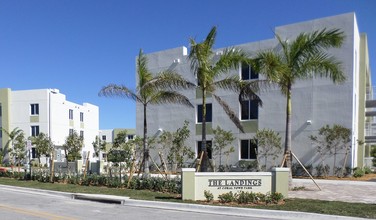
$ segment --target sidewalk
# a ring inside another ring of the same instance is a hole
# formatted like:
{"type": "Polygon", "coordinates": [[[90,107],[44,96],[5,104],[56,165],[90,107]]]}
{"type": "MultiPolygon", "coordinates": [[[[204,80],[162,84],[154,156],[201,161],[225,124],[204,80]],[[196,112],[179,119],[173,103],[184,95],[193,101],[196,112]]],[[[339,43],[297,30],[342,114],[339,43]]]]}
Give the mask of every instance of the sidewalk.
{"type": "Polygon", "coordinates": [[[319,189],[314,183],[311,179],[293,179],[293,187],[304,187],[304,190],[294,191],[289,191],[288,198],[316,199],[314,200],[340,201],[346,202],[361,203],[376,204],[376,182],[366,181],[353,181],[331,180],[315,180],[321,189],[321,192],[319,189]]]}

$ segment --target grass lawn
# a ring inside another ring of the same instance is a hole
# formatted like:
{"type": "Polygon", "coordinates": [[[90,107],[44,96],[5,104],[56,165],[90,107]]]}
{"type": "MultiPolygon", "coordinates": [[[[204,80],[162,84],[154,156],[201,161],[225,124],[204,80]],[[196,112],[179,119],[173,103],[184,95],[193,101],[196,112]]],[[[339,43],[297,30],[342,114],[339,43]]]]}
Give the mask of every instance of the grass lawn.
{"type": "MultiPolygon", "coordinates": [[[[286,199],[284,205],[250,206],[246,206],[242,205],[238,207],[250,208],[269,209],[275,210],[294,211],[317,213],[323,214],[347,216],[369,218],[376,218],[376,204],[351,203],[330,201],[326,201],[302,199],[286,199]]],[[[183,202],[177,194],[172,194],[148,191],[144,190],[132,190],[90,186],[83,186],[68,184],[52,183],[42,183],[35,181],[24,181],[7,178],[0,178],[0,184],[32,188],[67,192],[95,194],[102,194],[122,196],[126,196],[132,199],[165,201],[172,202],[183,202]]]]}

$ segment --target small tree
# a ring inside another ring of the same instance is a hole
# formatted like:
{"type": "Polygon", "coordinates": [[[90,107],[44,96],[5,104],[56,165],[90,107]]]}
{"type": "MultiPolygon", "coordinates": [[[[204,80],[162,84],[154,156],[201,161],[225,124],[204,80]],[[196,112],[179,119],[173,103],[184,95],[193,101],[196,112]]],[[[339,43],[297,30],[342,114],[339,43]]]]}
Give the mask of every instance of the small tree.
{"type": "Polygon", "coordinates": [[[35,146],[36,152],[36,156],[38,159],[39,165],[41,162],[41,157],[44,156],[46,157],[50,155],[53,150],[53,145],[50,139],[46,134],[41,132],[41,133],[37,134],[39,135],[35,137],[30,137],[31,140],[33,145],[35,146]]]}
{"type": "Polygon", "coordinates": [[[219,156],[219,166],[221,169],[222,165],[222,155],[226,155],[226,164],[227,166],[229,155],[234,152],[235,152],[235,150],[234,146],[229,146],[235,139],[235,138],[231,132],[232,131],[226,131],[221,128],[222,127],[217,126],[216,129],[213,129],[214,138],[213,141],[213,157],[219,156]]]}
{"type": "Polygon", "coordinates": [[[14,162],[12,154],[14,148],[14,144],[16,140],[17,136],[21,135],[25,135],[24,134],[23,130],[22,130],[17,127],[10,131],[7,130],[3,128],[0,129],[8,136],[8,140],[2,150],[3,156],[3,162],[5,162],[7,164],[13,164],[14,162]]]}
{"type": "Polygon", "coordinates": [[[75,161],[79,159],[81,159],[81,152],[83,145],[83,137],[79,136],[77,132],[75,131],[73,131],[66,139],[64,145],[63,143],[63,148],[64,148],[67,166],[68,168],[68,162],[71,161],[75,161]]]}
{"type": "Polygon", "coordinates": [[[257,130],[255,137],[254,136],[253,141],[257,143],[258,149],[257,156],[257,160],[258,164],[260,164],[259,159],[265,158],[264,159],[264,166],[263,166],[266,171],[267,167],[268,158],[271,158],[275,163],[275,161],[279,156],[282,153],[281,138],[278,133],[272,130],[268,129],[257,130]]]}
{"type": "Polygon", "coordinates": [[[190,134],[188,127],[189,122],[185,121],[183,126],[182,128],[178,128],[175,132],[170,133],[172,132],[164,131],[162,134],[159,139],[159,143],[162,144],[162,148],[164,148],[167,152],[167,159],[168,163],[177,165],[176,168],[180,168],[183,167],[184,162],[188,159],[193,159],[194,157],[194,153],[191,149],[191,148],[187,146],[185,142],[189,138],[190,134]]]}
{"type": "Polygon", "coordinates": [[[14,157],[16,165],[18,165],[18,169],[20,169],[20,166],[23,160],[25,159],[26,155],[26,151],[25,147],[26,139],[24,135],[24,132],[21,132],[20,134],[16,136],[14,142],[13,141],[13,146],[12,157],[14,157]]]}
{"type": "Polygon", "coordinates": [[[326,154],[333,157],[333,161],[332,174],[335,175],[336,166],[337,162],[337,154],[341,153],[341,151],[345,151],[345,157],[344,162],[341,169],[341,176],[342,176],[346,166],[346,158],[350,148],[351,134],[351,130],[340,125],[334,124],[333,127],[326,125],[319,129],[319,136],[310,136],[310,138],[316,145],[321,158],[323,163],[324,157],[326,154]]]}
{"type": "Polygon", "coordinates": [[[126,168],[130,167],[132,157],[133,153],[132,147],[131,145],[127,143],[127,135],[126,131],[120,131],[116,136],[114,140],[113,145],[111,149],[108,154],[108,161],[114,162],[115,164],[119,166],[119,170],[120,178],[121,180],[121,176],[122,164],[124,161],[126,165],[126,168]]]}
{"type": "Polygon", "coordinates": [[[99,158],[100,154],[100,152],[105,152],[107,153],[106,149],[106,145],[107,145],[106,141],[100,139],[98,135],[97,137],[96,135],[94,143],[93,141],[92,143],[93,147],[95,156],[99,158]]]}

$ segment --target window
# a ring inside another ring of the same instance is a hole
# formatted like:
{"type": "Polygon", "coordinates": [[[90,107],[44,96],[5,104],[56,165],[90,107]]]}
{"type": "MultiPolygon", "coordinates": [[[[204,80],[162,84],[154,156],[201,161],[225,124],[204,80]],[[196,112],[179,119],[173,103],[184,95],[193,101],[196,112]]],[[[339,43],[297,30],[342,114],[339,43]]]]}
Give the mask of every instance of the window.
{"type": "Polygon", "coordinates": [[[74,131],[73,129],[69,129],[69,135],[73,135],[74,131]]]}
{"type": "Polygon", "coordinates": [[[0,138],[2,138],[2,127],[0,127],[0,138]]]}
{"type": "Polygon", "coordinates": [[[242,63],[241,72],[241,79],[244,80],[258,79],[258,75],[253,69],[252,67],[251,69],[251,66],[245,63],[242,63]]]}
{"type": "Polygon", "coordinates": [[[247,100],[245,101],[241,101],[240,106],[241,104],[241,120],[245,120],[258,119],[258,102],[255,100],[247,100]]]}
{"type": "Polygon", "coordinates": [[[31,158],[36,158],[37,156],[37,151],[35,147],[31,148],[32,152],[31,153],[31,158]]]}
{"type": "MultiPolygon", "coordinates": [[[[212,122],[212,104],[206,104],[206,122],[212,122]]],[[[202,105],[198,105],[197,108],[197,121],[198,123],[202,123],[202,114],[203,110],[202,105]]]]}
{"type": "Polygon", "coordinates": [[[2,107],[0,103],[0,117],[2,117],[2,107]]]}
{"type": "MultiPolygon", "coordinates": [[[[209,159],[212,159],[212,141],[208,141],[207,139],[206,144],[206,146],[208,154],[209,159]]],[[[197,144],[197,157],[198,159],[201,155],[202,141],[198,141],[197,144]]]]}
{"type": "Polygon", "coordinates": [[[39,104],[31,104],[30,107],[31,112],[30,110],[31,114],[32,115],[39,115],[39,104]]]}
{"type": "Polygon", "coordinates": [[[71,109],[69,109],[69,119],[72,120],[73,120],[73,110],[71,109]]]}
{"type": "Polygon", "coordinates": [[[106,141],[104,140],[106,140],[106,135],[102,135],[102,140],[106,141]]]}
{"type": "Polygon", "coordinates": [[[251,140],[241,140],[241,146],[240,153],[241,159],[256,159],[257,145],[257,143],[256,143],[251,140]]]}
{"type": "Polygon", "coordinates": [[[128,140],[133,140],[134,136],[135,135],[128,135],[128,140]]]}
{"type": "Polygon", "coordinates": [[[80,112],[80,122],[84,122],[84,113],[82,112],[80,112]]]}
{"type": "Polygon", "coordinates": [[[39,135],[39,126],[31,126],[31,136],[35,137],[39,135]]]}
{"type": "Polygon", "coordinates": [[[83,138],[84,138],[84,131],[80,131],[80,137],[83,138]]]}

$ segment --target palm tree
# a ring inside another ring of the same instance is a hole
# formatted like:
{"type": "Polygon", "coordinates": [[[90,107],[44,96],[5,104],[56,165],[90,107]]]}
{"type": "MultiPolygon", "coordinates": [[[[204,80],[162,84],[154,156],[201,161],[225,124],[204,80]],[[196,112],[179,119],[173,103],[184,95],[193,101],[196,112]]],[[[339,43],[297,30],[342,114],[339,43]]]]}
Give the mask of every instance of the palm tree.
{"type": "Polygon", "coordinates": [[[147,67],[147,58],[140,49],[137,61],[137,68],[138,84],[135,91],[123,85],[110,84],[102,88],[99,93],[100,96],[112,97],[116,96],[117,97],[128,98],[140,103],[143,105],[143,148],[144,154],[142,164],[143,162],[143,171],[145,175],[149,175],[149,150],[147,144],[147,106],[150,104],[160,104],[173,103],[182,104],[190,107],[194,107],[186,97],[174,90],[193,88],[195,85],[189,82],[173,71],[163,71],[155,75],[150,72],[147,67]]]}
{"type": "Polygon", "coordinates": [[[17,127],[10,131],[10,132],[7,130],[3,128],[0,129],[5,132],[5,133],[8,137],[9,138],[2,151],[3,153],[3,159],[5,162],[6,163],[12,163],[14,162],[12,158],[11,160],[9,157],[9,153],[11,153],[13,155],[12,151],[13,152],[15,144],[16,141],[19,136],[22,137],[24,136],[24,131],[22,130],[17,127]]]}
{"type": "Polygon", "coordinates": [[[255,92],[257,89],[257,82],[241,81],[238,75],[223,76],[226,74],[232,69],[238,69],[241,62],[247,62],[247,55],[242,50],[234,48],[225,49],[216,62],[214,59],[216,54],[213,49],[216,37],[216,27],[213,27],[203,42],[198,43],[193,39],[190,40],[190,50],[189,59],[191,62],[191,69],[198,81],[197,87],[201,90],[202,94],[202,144],[201,149],[203,153],[203,157],[201,167],[201,172],[206,172],[208,165],[208,159],[206,143],[206,98],[207,94],[211,94],[222,107],[228,116],[241,131],[244,132],[240,121],[234,112],[230,108],[227,103],[214,93],[219,89],[230,90],[239,93],[239,101],[250,99],[257,100],[260,104],[261,101],[255,92]]]}
{"type": "Polygon", "coordinates": [[[330,78],[334,83],[342,82],[346,79],[341,67],[341,63],[327,53],[326,49],[333,48],[339,48],[342,44],[344,40],[344,34],[338,29],[328,30],[324,29],[319,31],[315,31],[311,33],[300,33],[295,40],[291,42],[287,40],[282,40],[280,36],[276,35],[279,45],[276,50],[269,50],[258,53],[254,60],[254,67],[260,74],[264,74],[270,81],[274,83],[280,88],[281,92],[286,98],[286,129],[284,155],[285,166],[291,168],[292,159],[291,156],[291,107],[292,87],[297,80],[302,80],[311,78],[314,76],[330,78]]]}

